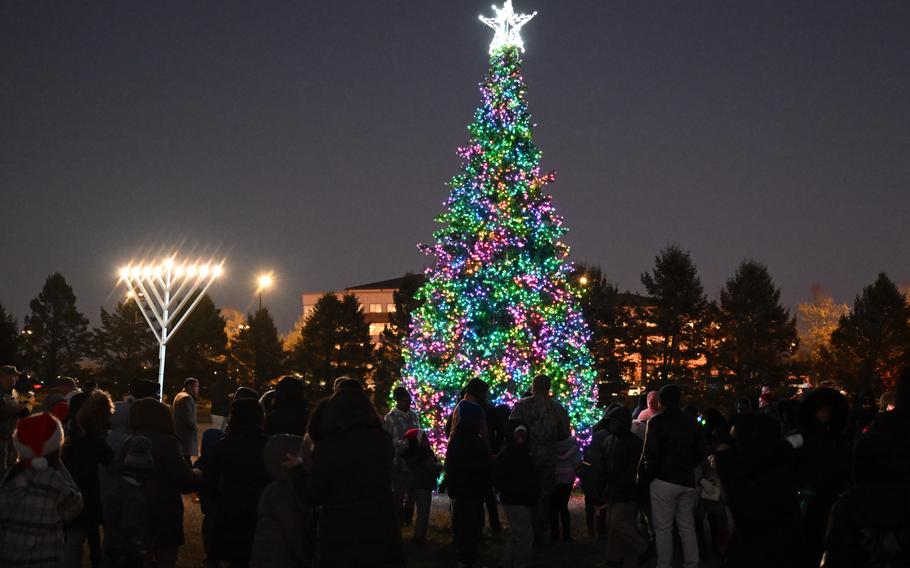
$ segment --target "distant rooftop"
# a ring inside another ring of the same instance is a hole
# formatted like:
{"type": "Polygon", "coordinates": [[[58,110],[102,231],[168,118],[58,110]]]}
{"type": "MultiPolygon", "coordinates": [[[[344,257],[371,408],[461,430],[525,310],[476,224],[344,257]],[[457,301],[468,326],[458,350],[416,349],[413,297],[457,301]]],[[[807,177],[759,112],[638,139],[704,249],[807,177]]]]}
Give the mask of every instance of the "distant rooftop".
{"type": "MultiPolygon", "coordinates": [[[[401,288],[402,283],[407,276],[403,276],[401,277],[359,285],[345,288],[346,291],[359,290],[373,290],[382,289],[386,290],[391,289],[397,290],[401,288]]],[[[422,281],[424,277],[421,273],[417,275],[420,279],[422,281]]]]}

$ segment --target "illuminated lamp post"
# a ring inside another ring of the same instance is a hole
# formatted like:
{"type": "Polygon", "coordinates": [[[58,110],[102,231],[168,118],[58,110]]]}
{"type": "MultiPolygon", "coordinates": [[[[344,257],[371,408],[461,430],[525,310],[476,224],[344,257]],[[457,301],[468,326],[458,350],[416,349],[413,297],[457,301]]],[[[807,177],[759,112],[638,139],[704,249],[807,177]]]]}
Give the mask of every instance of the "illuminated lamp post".
{"type": "Polygon", "coordinates": [[[168,343],[186,320],[215,279],[224,275],[223,263],[177,261],[173,256],[159,261],[130,263],[119,270],[120,281],[128,287],[128,297],[134,298],[159,345],[159,370],[158,374],[159,392],[163,397],[166,347],[168,343]]]}
{"type": "Polygon", "coordinates": [[[260,312],[262,308],[262,298],[263,290],[272,286],[274,279],[272,273],[263,273],[258,276],[257,281],[258,287],[259,307],[260,312]]]}

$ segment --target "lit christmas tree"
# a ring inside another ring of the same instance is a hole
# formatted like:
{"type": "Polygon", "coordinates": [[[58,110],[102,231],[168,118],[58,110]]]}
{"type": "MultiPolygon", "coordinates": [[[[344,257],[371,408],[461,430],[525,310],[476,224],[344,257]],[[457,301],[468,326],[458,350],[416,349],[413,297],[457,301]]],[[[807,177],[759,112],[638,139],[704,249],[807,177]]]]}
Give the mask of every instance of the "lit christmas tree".
{"type": "Polygon", "coordinates": [[[496,31],[490,50],[490,70],[481,90],[483,100],[469,128],[471,139],[458,151],[463,160],[461,173],[453,178],[446,211],[436,219],[444,226],[434,233],[436,244],[423,250],[435,256],[435,264],[426,270],[426,282],[417,294],[422,306],[413,312],[410,333],[404,342],[403,383],[416,397],[422,421],[437,451],[445,448],[443,426],[457,401],[459,392],[471,378],[480,377],[491,385],[491,402],[512,405],[530,388],[532,377],[542,373],[551,376],[554,396],[567,407],[576,435],[585,440],[595,419],[594,364],[586,346],[589,334],[578,305],[579,290],[570,279],[572,265],[567,261],[568,247],[559,240],[566,231],[542,186],[554,179],[554,173],[540,174],[540,153],[532,142],[531,119],[525,99],[526,86],[520,73],[522,44],[518,30],[535,15],[515,15],[509,0],[493,17],[480,19],[496,31]]]}

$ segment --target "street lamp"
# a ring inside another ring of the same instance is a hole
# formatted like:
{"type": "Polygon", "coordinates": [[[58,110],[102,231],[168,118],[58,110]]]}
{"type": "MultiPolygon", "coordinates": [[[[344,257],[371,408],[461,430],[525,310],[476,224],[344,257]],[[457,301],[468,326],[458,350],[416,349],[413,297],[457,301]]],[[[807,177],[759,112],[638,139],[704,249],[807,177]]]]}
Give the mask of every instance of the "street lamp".
{"type": "Polygon", "coordinates": [[[199,302],[214,280],[222,276],[224,271],[223,262],[215,263],[208,261],[179,261],[173,256],[161,260],[132,262],[120,268],[118,280],[128,287],[127,297],[135,300],[142,314],[159,344],[159,371],[158,375],[159,391],[163,396],[165,357],[167,344],[182,325],[199,302]]]}
{"type": "Polygon", "coordinates": [[[257,279],[258,288],[259,304],[259,310],[263,309],[262,308],[262,298],[263,290],[267,288],[271,287],[274,281],[273,274],[271,272],[260,274],[257,279]]]}

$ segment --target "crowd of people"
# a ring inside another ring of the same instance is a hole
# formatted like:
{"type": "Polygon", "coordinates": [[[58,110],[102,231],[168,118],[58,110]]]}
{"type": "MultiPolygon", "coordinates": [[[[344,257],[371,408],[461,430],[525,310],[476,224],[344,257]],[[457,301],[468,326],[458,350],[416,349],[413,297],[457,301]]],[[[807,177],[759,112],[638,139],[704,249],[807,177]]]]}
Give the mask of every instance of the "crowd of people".
{"type": "Polygon", "coordinates": [[[878,407],[870,396],[860,396],[852,407],[842,392],[818,387],[798,399],[780,399],[772,387],[764,386],[755,406],[745,397],[729,410],[685,404],[681,390],[673,383],[643,395],[634,410],[616,402],[605,408],[602,419],[581,439],[573,432],[566,409],[551,393],[550,378],[540,374],[513,407],[492,404],[489,385],[477,377],[466,384],[442,434],[444,455],[437,456],[407,389],[393,390],[394,407],[382,418],[357,379],[339,378],[330,397],[310,406],[300,380],[286,376],[264,395],[249,388],[212,388],[212,424],[200,438],[197,411],[200,383],[190,377],[168,406],[159,400],[157,383],[135,380],[127,397],[115,403],[105,391],[80,388],[74,379],[62,378],[38,407],[30,409],[16,398],[17,369],[5,365],[0,376],[0,567],[81,567],[86,548],[92,567],[176,567],[185,540],[184,495],[191,495],[202,511],[201,538],[208,567],[398,567],[407,565],[401,527],[410,525],[415,547],[427,542],[433,493],[447,493],[450,505],[444,534],[451,535],[456,566],[473,567],[490,554],[483,527],[501,533],[500,509],[507,529],[497,565],[510,568],[528,567],[546,541],[573,542],[569,503],[576,485],[583,494],[587,536],[603,540],[601,565],[634,568],[653,556],[658,568],[669,568],[679,556],[685,568],[695,568],[708,556],[728,567],[910,567],[910,368],[901,373],[895,393],[884,394],[878,407]]]}

